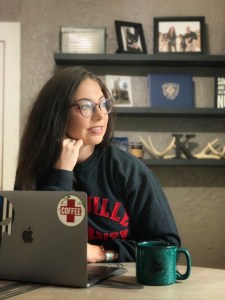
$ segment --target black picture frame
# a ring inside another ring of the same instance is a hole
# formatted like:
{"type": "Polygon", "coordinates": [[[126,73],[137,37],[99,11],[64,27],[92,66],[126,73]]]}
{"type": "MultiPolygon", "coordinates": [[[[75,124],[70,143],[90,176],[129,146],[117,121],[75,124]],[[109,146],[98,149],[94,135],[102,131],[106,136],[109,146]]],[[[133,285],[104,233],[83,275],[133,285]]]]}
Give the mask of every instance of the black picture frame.
{"type": "Polygon", "coordinates": [[[123,21],[115,20],[116,36],[117,36],[118,48],[117,53],[137,53],[146,54],[147,50],[145,41],[143,28],[141,23],[136,23],[123,21]]]}
{"type": "Polygon", "coordinates": [[[205,54],[206,50],[205,24],[205,16],[200,16],[196,17],[154,17],[154,54],[201,54],[205,54]]]}

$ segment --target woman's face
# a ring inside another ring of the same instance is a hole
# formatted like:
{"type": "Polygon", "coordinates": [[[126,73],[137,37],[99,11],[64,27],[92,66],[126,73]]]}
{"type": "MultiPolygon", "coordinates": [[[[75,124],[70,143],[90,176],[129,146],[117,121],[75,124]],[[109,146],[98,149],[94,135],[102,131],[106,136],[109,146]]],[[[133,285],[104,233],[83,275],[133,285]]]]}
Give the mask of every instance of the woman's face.
{"type": "MultiPolygon", "coordinates": [[[[80,110],[78,106],[72,106],[70,109],[66,133],[70,138],[75,139],[82,139],[85,146],[86,145],[96,145],[101,143],[106,131],[108,122],[108,114],[104,114],[97,105],[94,112],[94,114],[90,117],[85,117],[81,115],[80,110]]],[[[82,81],[74,95],[74,103],[82,99],[88,99],[92,101],[97,104],[105,97],[98,83],[89,78],[82,81]]]]}

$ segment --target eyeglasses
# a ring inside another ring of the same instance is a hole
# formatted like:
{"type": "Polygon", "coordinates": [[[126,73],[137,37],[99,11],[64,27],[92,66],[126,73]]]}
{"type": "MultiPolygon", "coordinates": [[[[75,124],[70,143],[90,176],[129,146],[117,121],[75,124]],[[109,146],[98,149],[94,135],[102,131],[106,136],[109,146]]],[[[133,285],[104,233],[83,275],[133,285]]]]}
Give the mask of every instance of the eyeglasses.
{"type": "Polygon", "coordinates": [[[73,104],[71,104],[71,107],[79,107],[80,112],[82,116],[87,117],[87,118],[93,116],[95,112],[96,108],[97,105],[103,113],[104,115],[109,114],[112,110],[112,99],[103,98],[98,104],[97,104],[91,100],[87,99],[81,99],[76,102],[73,104]]]}

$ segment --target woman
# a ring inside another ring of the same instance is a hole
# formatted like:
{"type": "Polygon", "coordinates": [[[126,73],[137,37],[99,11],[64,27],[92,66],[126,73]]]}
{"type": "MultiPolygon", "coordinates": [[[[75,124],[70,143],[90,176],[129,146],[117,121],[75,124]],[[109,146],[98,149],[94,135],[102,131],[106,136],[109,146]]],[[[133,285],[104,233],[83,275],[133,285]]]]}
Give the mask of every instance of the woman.
{"type": "Polygon", "coordinates": [[[47,82],[40,92],[34,104],[27,121],[21,142],[15,184],[15,189],[30,190],[70,190],[85,191],[88,196],[88,239],[87,254],[88,262],[115,261],[135,261],[135,245],[137,241],[148,240],[164,240],[179,246],[180,242],[174,219],[164,194],[154,174],[145,165],[132,155],[124,152],[110,144],[113,126],[112,105],[112,99],[106,87],[98,77],[81,67],[69,68],[60,71],[47,82]]]}
{"type": "Polygon", "coordinates": [[[168,46],[168,52],[177,52],[177,44],[176,46],[177,42],[176,39],[177,39],[175,27],[171,26],[173,27],[170,27],[167,34],[168,46]]]}

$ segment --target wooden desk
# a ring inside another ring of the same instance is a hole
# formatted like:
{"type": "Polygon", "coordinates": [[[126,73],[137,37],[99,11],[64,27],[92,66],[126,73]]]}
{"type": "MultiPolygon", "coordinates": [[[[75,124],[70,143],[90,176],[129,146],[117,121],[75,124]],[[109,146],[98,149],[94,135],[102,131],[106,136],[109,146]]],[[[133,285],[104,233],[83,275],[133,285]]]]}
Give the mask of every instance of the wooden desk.
{"type": "MultiPolygon", "coordinates": [[[[47,300],[72,300],[76,299],[79,300],[88,299],[93,300],[97,299],[104,300],[132,299],[149,300],[211,300],[215,299],[218,300],[225,300],[225,270],[213,269],[196,267],[192,267],[191,276],[187,280],[167,286],[145,286],[142,288],[127,289],[125,285],[120,287],[113,287],[103,286],[104,283],[87,288],[72,288],[52,286],[48,286],[40,287],[34,290],[9,298],[7,299],[24,300],[40,299],[47,300]]],[[[135,263],[125,263],[123,267],[127,268],[128,272],[120,276],[110,278],[108,281],[113,283],[113,279],[122,282],[136,283],[135,272],[135,263]]],[[[1,287],[6,282],[0,282],[1,287]]],[[[183,267],[177,268],[182,271],[183,267]]],[[[3,299],[0,293],[0,299],[3,299]]]]}

